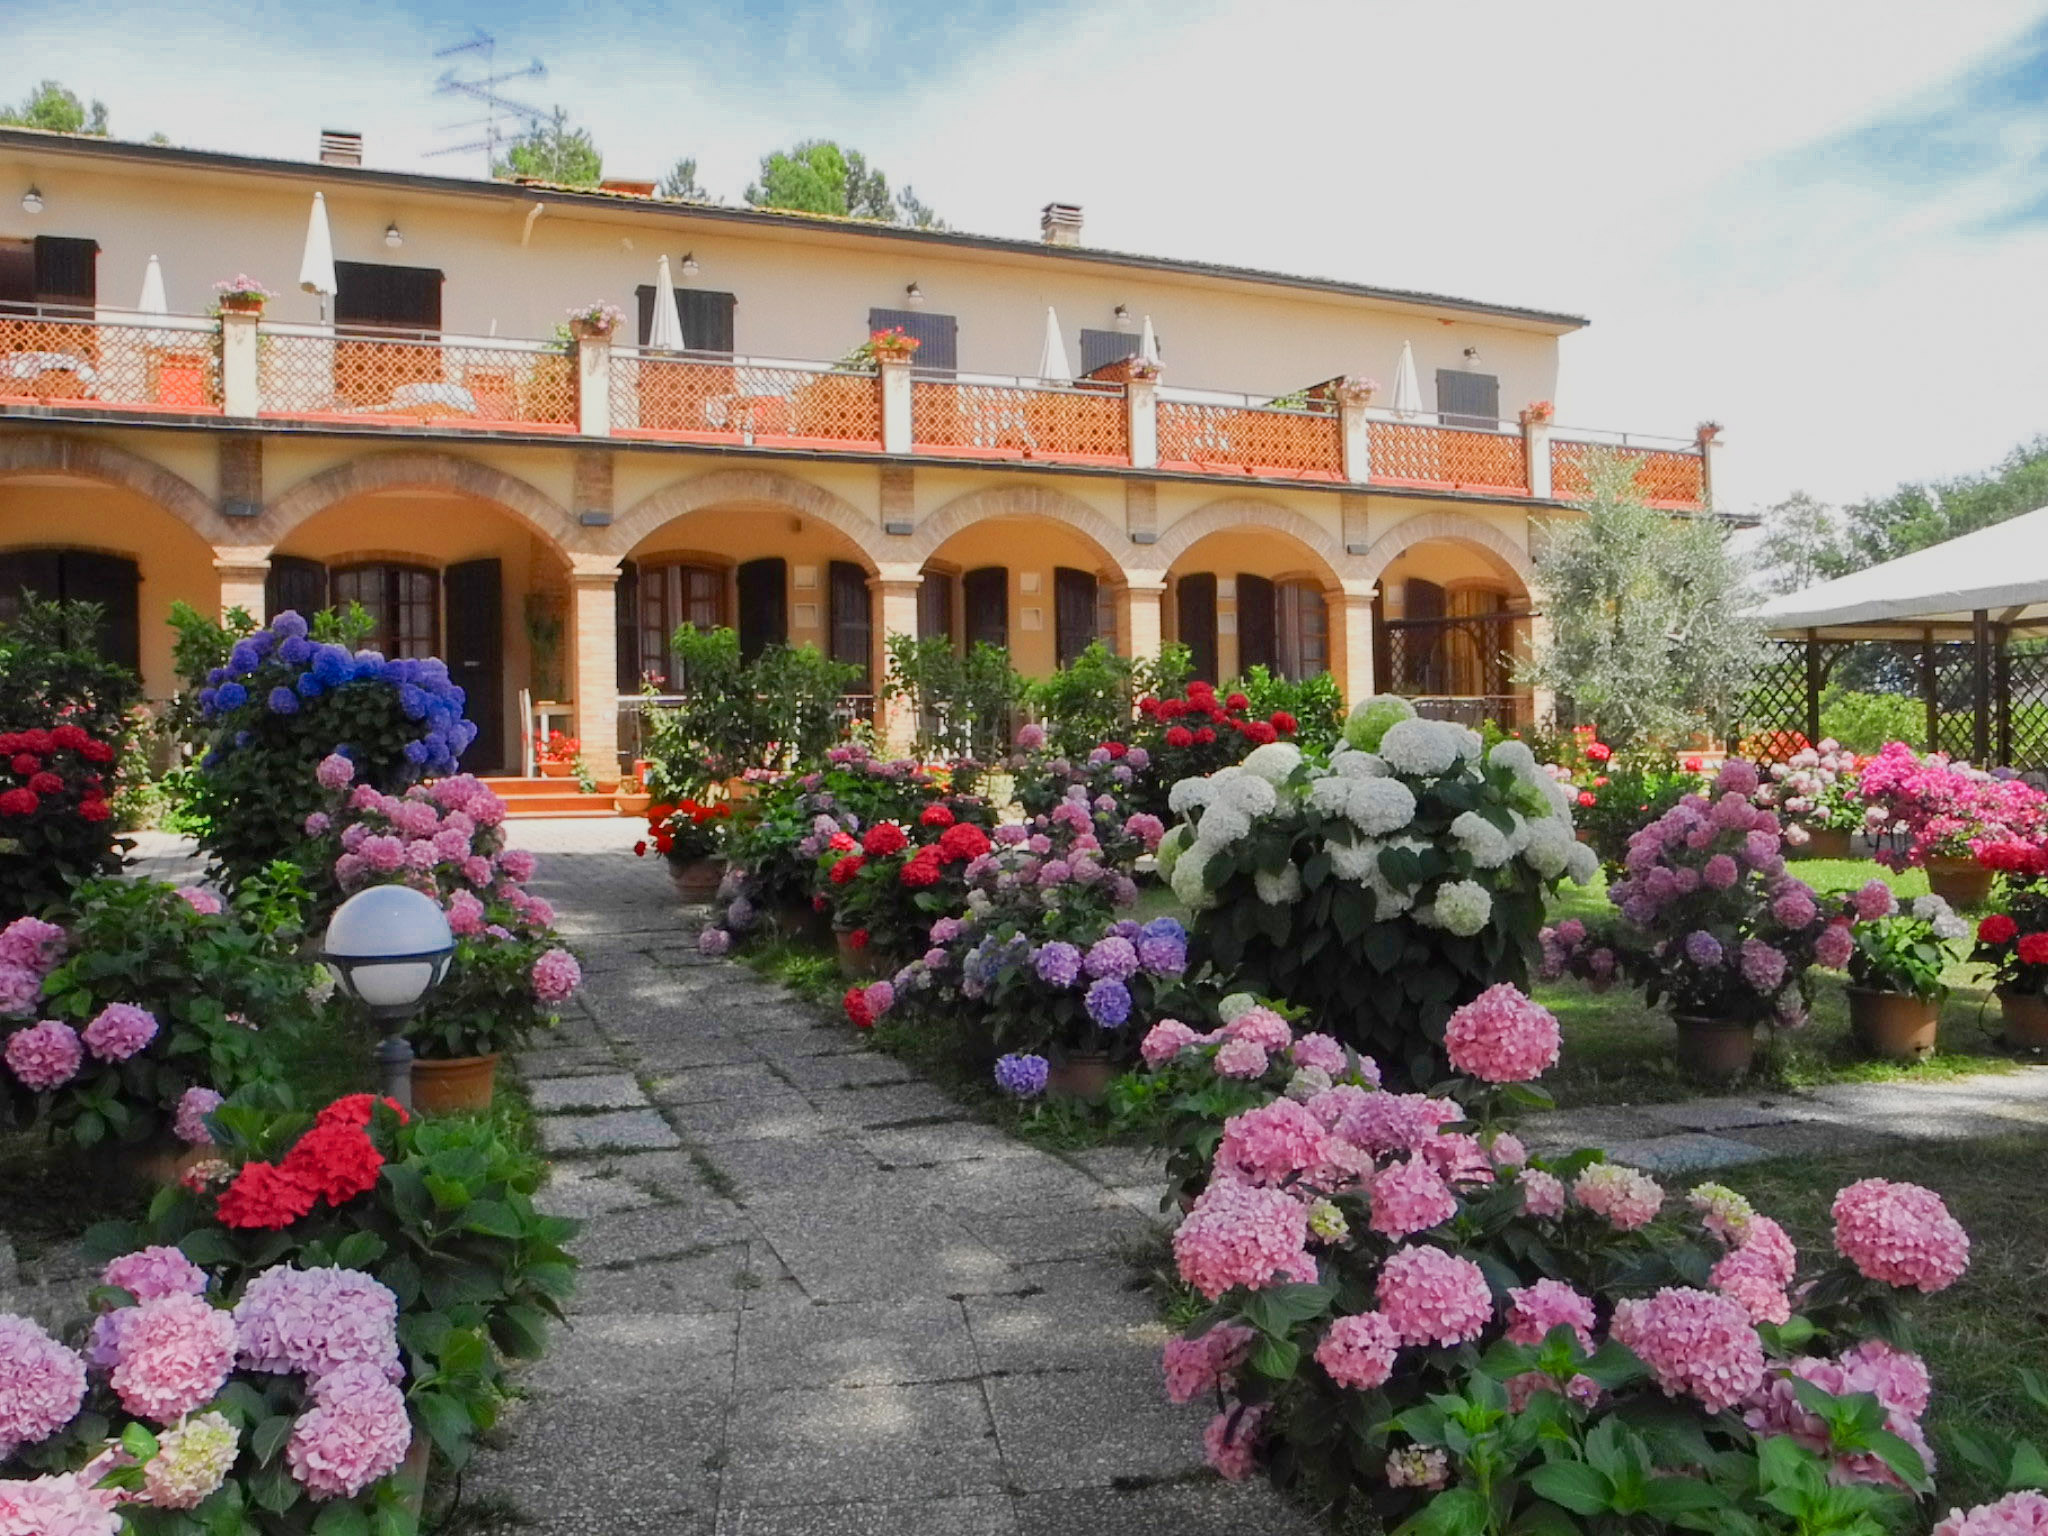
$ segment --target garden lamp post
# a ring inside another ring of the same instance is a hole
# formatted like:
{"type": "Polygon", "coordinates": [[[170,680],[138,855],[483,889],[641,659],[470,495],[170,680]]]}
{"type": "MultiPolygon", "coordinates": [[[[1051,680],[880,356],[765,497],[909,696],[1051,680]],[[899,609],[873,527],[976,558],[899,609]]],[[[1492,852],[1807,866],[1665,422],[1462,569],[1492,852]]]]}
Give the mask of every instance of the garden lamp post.
{"type": "Polygon", "coordinates": [[[403,1026],[415,1015],[427,993],[445,977],[454,948],[453,936],[441,906],[432,898],[406,885],[379,885],[360,891],[340,905],[329,921],[321,957],[335,970],[341,989],[367,1007],[381,1034],[375,1053],[384,1094],[410,1109],[412,1050],[403,1026]]]}

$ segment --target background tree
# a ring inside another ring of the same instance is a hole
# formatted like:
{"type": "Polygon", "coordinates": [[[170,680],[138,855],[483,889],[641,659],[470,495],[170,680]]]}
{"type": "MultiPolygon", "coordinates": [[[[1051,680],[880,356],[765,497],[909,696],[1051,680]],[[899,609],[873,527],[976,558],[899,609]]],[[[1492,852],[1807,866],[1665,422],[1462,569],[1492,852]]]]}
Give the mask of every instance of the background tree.
{"type": "Polygon", "coordinates": [[[493,175],[500,178],[525,177],[571,186],[595,186],[602,177],[602,155],[586,129],[570,127],[565,109],[557,105],[548,121],[536,124],[509,145],[504,159],[492,166],[493,175]]]}
{"type": "Polygon", "coordinates": [[[746,187],[744,198],[752,206],[859,218],[931,228],[944,227],[933,211],[907,191],[902,201],[892,196],[885,173],[870,167],[859,151],[845,149],[831,140],[805,140],[786,151],[776,151],[762,158],[759,181],[746,187]]]}
{"type": "Polygon", "coordinates": [[[662,179],[658,189],[661,196],[670,199],[701,202],[714,202],[718,199],[697,180],[698,162],[694,157],[679,158],[662,179]]]}
{"type": "Polygon", "coordinates": [[[1527,672],[1529,682],[1570,699],[1580,720],[1597,722],[1604,738],[1619,747],[1659,740],[1675,744],[1732,720],[1761,655],[1761,631],[1741,614],[1747,605],[1742,565],[1729,550],[1722,524],[1709,518],[1680,519],[1648,507],[1637,491],[1630,465],[1611,456],[1595,461],[1584,518],[1554,526],[1536,561],[1536,583],[1551,632],[1527,672]]]}
{"type": "Polygon", "coordinates": [[[1791,593],[1847,573],[1854,565],[1837,512],[1803,491],[1797,491],[1765,510],[1763,533],[1756,555],[1760,587],[1772,594],[1791,593]]]}
{"type": "Polygon", "coordinates": [[[46,79],[17,107],[0,108],[0,124],[63,132],[106,136],[108,132],[108,110],[102,101],[94,100],[88,106],[74,93],[57,81],[46,79]]]}

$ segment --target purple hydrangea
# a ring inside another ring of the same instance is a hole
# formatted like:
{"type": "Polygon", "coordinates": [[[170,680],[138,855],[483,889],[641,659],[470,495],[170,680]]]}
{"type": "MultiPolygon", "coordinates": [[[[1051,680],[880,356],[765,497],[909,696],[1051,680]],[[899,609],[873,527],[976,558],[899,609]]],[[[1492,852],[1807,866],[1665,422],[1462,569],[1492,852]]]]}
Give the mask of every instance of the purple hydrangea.
{"type": "Polygon", "coordinates": [[[1095,943],[1088,951],[1085,964],[1088,975],[1092,978],[1122,981],[1135,974],[1141,966],[1138,952],[1129,938],[1111,934],[1095,943]]]}
{"type": "Polygon", "coordinates": [[[1150,763],[1149,752],[1144,748],[1135,746],[1130,748],[1126,754],[1124,761],[1133,771],[1142,772],[1148,768],[1150,763]]]}
{"type": "Polygon", "coordinates": [[[1157,976],[1172,976],[1182,974],[1187,968],[1188,957],[1185,939],[1161,935],[1141,935],[1135,947],[1140,963],[1147,972],[1157,976]]]}
{"type": "Polygon", "coordinates": [[[1119,1028],[1128,1021],[1133,1007],[1131,993],[1122,981],[1112,977],[1105,976],[1093,982],[1086,993],[1085,1003],[1088,1014],[1099,1027],[1106,1029],[1119,1028]]]}
{"type": "Polygon", "coordinates": [[[1776,992],[1784,980],[1787,967],[1787,957],[1782,952],[1758,939],[1752,938],[1744,941],[1740,955],[1740,968],[1743,978],[1759,993],[1768,995],[1776,992]]]}
{"type": "Polygon", "coordinates": [[[1025,1053],[1010,1053],[999,1058],[994,1067],[994,1079],[1000,1090],[1015,1097],[1035,1097],[1044,1093],[1049,1075],[1049,1063],[1043,1056],[1025,1053]]]}
{"type": "Polygon", "coordinates": [[[1688,935],[1684,943],[1684,951],[1687,959],[1693,964],[1703,969],[1711,969],[1720,965],[1724,957],[1723,947],[1714,935],[1704,930],[1696,930],[1688,935]]]}
{"type": "Polygon", "coordinates": [[[1074,986],[1079,977],[1082,960],[1081,951],[1072,944],[1061,941],[1051,941],[1039,947],[1035,959],[1035,968],[1040,979],[1053,986],[1067,988],[1074,986]]]}

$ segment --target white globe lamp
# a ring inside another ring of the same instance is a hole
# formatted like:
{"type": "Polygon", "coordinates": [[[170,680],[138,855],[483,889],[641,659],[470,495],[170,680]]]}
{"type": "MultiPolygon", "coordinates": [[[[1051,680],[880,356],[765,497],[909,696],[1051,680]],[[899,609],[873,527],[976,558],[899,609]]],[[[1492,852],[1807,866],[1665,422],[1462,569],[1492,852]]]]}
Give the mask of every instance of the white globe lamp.
{"type": "Polygon", "coordinates": [[[375,1053],[385,1094],[409,1108],[411,1103],[410,1075],[413,1053],[402,1026],[416,1014],[427,993],[445,977],[454,951],[453,936],[440,904],[422,892],[403,885],[378,885],[362,890],[337,907],[329,922],[321,956],[334,971],[342,990],[363,1004],[377,1024],[381,1036],[375,1053]]]}

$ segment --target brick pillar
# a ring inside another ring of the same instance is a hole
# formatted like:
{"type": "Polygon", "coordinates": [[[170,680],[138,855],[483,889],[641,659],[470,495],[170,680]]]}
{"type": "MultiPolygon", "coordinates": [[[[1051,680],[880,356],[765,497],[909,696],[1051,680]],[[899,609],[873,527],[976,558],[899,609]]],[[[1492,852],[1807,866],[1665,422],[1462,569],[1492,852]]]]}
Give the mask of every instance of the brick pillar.
{"type": "Polygon", "coordinates": [[[870,666],[877,697],[876,729],[893,753],[908,753],[916,737],[916,719],[910,702],[899,698],[884,704],[881,696],[888,669],[887,638],[895,634],[915,637],[918,631],[918,606],[923,577],[912,568],[891,566],[869,580],[873,617],[873,654],[870,666]]]}
{"type": "Polygon", "coordinates": [[[270,566],[271,546],[215,546],[214,566],[218,574],[220,615],[224,619],[232,608],[241,608],[260,623],[265,620],[265,585],[270,566]]]}
{"type": "MultiPolygon", "coordinates": [[[[617,630],[616,585],[619,574],[618,558],[606,555],[572,554],[570,622],[575,733],[580,741],[584,758],[600,775],[609,777],[618,760],[617,630]]],[[[531,733],[532,721],[521,722],[522,733],[531,733]]]]}
{"type": "Polygon", "coordinates": [[[259,317],[256,313],[223,311],[220,316],[222,339],[222,405],[225,416],[251,418],[260,414],[260,398],[258,332],[259,317]]]}
{"type": "Polygon", "coordinates": [[[1326,593],[1331,643],[1331,670],[1348,705],[1354,705],[1374,692],[1373,657],[1372,596],[1370,586],[1358,591],[1347,589],[1326,593]]]}
{"type": "Polygon", "coordinates": [[[1118,653],[1137,660],[1157,660],[1162,648],[1162,601],[1165,590],[1164,579],[1147,580],[1134,575],[1118,597],[1118,653]]]}

